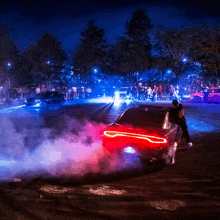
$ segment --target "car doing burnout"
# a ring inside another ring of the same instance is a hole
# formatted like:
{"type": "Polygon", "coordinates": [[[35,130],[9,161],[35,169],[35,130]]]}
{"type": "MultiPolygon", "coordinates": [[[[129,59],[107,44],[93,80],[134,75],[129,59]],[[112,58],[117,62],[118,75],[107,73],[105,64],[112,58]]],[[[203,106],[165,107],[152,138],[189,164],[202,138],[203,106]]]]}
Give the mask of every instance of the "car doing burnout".
{"type": "Polygon", "coordinates": [[[31,98],[28,98],[26,101],[26,106],[42,107],[46,107],[49,104],[61,104],[65,102],[65,97],[62,93],[53,91],[51,92],[47,91],[47,92],[38,93],[35,97],[31,98]]]}
{"type": "Polygon", "coordinates": [[[179,143],[181,140],[182,131],[180,129],[178,125],[171,123],[169,112],[169,108],[142,105],[138,107],[134,107],[127,109],[124,113],[120,115],[116,122],[112,124],[104,130],[102,135],[103,141],[103,149],[105,154],[110,156],[110,157],[116,154],[125,156],[129,154],[132,154],[139,158],[143,159],[143,161],[147,159],[152,160],[163,160],[166,164],[173,163],[172,158],[175,154],[175,149],[173,152],[174,144],[175,142],[179,143]]]}

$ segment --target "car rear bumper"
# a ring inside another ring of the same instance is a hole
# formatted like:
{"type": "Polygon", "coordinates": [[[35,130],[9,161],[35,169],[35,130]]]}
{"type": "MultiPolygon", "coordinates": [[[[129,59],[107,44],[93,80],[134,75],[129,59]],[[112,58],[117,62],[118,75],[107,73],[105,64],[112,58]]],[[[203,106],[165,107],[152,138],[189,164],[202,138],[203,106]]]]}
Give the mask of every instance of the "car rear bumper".
{"type": "Polygon", "coordinates": [[[115,145],[117,144],[115,143],[109,143],[107,144],[103,143],[103,150],[105,155],[110,155],[108,156],[114,155],[118,155],[118,156],[126,153],[127,154],[132,154],[138,157],[145,159],[150,159],[148,160],[154,159],[158,160],[162,159],[164,154],[167,153],[167,152],[169,148],[166,144],[166,146],[163,146],[159,145],[154,147],[145,146],[145,149],[144,146],[140,146],[133,144],[126,144],[122,146],[115,145]],[[113,147],[116,146],[117,146],[117,148],[113,147]]]}

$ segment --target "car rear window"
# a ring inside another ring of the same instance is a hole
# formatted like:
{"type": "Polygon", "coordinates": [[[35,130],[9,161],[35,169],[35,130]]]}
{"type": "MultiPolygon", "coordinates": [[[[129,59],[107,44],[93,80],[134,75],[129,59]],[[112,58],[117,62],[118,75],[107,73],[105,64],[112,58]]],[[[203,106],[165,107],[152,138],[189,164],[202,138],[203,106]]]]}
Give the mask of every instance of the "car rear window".
{"type": "Polygon", "coordinates": [[[116,123],[120,124],[131,125],[135,127],[151,127],[162,128],[163,122],[164,122],[165,114],[164,112],[161,112],[153,110],[147,110],[147,111],[143,109],[144,110],[136,109],[129,109],[121,115],[116,122],[116,123]]]}

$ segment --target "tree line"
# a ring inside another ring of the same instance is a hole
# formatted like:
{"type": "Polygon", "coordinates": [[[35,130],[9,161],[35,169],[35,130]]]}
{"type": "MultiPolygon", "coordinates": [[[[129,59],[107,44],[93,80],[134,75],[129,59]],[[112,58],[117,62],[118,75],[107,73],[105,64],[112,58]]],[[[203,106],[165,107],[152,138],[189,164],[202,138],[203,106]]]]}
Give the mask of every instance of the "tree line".
{"type": "MultiPolygon", "coordinates": [[[[73,72],[72,77],[80,78],[80,82],[91,82],[94,67],[101,72],[111,76],[122,76],[133,82],[137,82],[137,76],[148,70],[155,69],[163,74],[168,70],[172,71],[178,78],[182,77],[185,72],[190,70],[200,74],[204,77],[219,77],[220,63],[220,30],[219,26],[213,26],[202,24],[193,27],[173,28],[167,28],[161,27],[155,30],[147,14],[147,11],[139,8],[133,12],[131,19],[126,22],[124,35],[120,37],[113,43],[109,44],[105,38],[105,32],[103,28],[97,26],[94,21],[90,21],[85,29],[81,33],[79,41],[73,55],[69,61],[73,67],[73,72]]],[[[70,79],[69,72],[65,67],[65,64],[68,60],[67,55],[62,48],[61,43],[53,34],[47,32],[43,34],[37,42],[33,42],[22,54],[17,48],[11,38],[11,33],[10,29],[4,26],[0,26],[0,86],[10,82],[13,87],[21,86],[33,82],[40,84],[44,81],[49,80],[57,80],[67,86],[70,79]]]]}

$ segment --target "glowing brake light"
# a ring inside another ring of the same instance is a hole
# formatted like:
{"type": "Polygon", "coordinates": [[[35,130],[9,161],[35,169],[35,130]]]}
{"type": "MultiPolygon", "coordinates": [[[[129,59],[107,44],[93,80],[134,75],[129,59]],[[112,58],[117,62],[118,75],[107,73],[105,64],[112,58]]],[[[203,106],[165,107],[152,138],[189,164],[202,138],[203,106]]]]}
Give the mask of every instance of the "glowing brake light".
{"type": "Polygon", "coordinates": [[[145,135],[133,133],[122,132],[116,131],[104,131],[104,133],[103,134],[108,137],[112,137],[113,138],[117,136],[132,137],[132,138],[143,139],[148,141],[152,143],[158,144],[163,143],[167,143],[167,140],[164,138],[157,137],[153,136],[145,135]]]}

